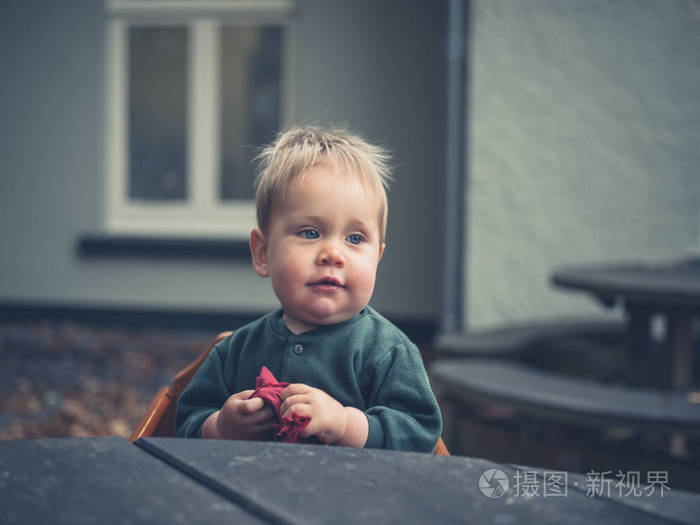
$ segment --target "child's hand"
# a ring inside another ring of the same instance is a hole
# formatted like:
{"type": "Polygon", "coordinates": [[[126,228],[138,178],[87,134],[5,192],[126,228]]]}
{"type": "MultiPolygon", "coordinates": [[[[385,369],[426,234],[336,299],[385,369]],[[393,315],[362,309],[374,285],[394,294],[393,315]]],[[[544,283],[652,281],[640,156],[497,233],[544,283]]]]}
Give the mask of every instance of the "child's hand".
{"type": "Polygon", "coordinates": [[[261,398],[248,399],[254,390],[245,390],[230,396],[221,409],[207,419],[202,430],[202,437],[237,440],[255,440],[268,438],[276,421],[275,415],[271,407],[266,406],[261,398]]]}
{"type": "Polygon", "coordinates": [[[346,408],[340,403],[322,390],[303,384],[291,384],[281,392],[280,398],[282,402],[279,410],[282,417],[289,417],[293,414],[310,417],[311,419],[307,426],[300,432],[300,436],[305,437],[314,435],[323,442],[331,444],[339,442],[345,434],[348,423],[348,416],[346,408]]]}

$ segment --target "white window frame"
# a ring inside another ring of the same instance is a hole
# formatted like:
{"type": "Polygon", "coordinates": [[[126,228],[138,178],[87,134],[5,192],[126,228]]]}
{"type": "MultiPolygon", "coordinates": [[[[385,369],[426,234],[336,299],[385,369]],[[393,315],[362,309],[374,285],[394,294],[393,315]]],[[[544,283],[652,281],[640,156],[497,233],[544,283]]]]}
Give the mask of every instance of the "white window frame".
{"type": "Polygon", "coordinates": [[[247,238],[256,224],[254,200],[221,200],[218,195],[220,166],[219,135],[219,26],[224,25],[251,25],[272,24],[285,26],[283,33],[281,127],[286,127],[293,119],[293,57],[295,0],[204,0],[196,2],[189,0],[107,0],[105,5],[107,15],[106,128],[105,183],[106,197],[106,231],[117,234],[188,237],[208,237],[247,238]],[[133,201],[128,198],[128,28],[141,25],[189,26],[189,49],[187,137],[187,199],[183,201],[143,202],[133,201]]]}

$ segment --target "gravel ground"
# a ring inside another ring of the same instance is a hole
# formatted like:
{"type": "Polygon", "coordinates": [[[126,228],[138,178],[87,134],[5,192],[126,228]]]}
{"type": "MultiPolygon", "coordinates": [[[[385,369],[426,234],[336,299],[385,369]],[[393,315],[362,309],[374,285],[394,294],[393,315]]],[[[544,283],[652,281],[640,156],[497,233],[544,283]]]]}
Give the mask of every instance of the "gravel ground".
{"type": "Polygon", "coordinates": [[[0,439],[44,437],[77,437],[114,435],[128,438],[135,426],[144,414],[157,389],[162,385],[171,383],[175,373],[189,363],[207,347],[216,334],[208,332],[106,328],[66,322],[0,323],[0,439]]]}

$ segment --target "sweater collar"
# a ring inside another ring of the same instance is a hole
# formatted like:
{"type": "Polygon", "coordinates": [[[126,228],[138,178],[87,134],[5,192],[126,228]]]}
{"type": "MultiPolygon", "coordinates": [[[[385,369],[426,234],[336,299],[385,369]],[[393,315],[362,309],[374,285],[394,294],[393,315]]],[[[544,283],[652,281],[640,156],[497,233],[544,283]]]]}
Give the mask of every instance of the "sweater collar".
{"type": "Polygon", "coordinates": [[[283,318],[284,311],[281,307],[271,313],[268,321],[271,329],[274,333],[286,339],[291,337],[296,338],[302,338],[307,340],[321,337],[325,337],[332,333],[339,331],[363,318],[368,314],[370,307],[367,305],[357,314],[351,318],[336,324],[322,325],[312,330],[298,334],[294,334],[286,325],[283,318]]]}

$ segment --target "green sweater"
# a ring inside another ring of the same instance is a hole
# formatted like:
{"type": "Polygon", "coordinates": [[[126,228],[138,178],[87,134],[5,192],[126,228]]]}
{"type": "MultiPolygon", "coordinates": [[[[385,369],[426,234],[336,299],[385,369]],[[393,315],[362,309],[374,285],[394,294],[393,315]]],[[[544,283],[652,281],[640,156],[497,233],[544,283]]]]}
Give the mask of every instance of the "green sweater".
{"type": "Polygon", "coordinates": [[[287,328],[283,320],[281,308],[238,330],[216,345],[180,397],[176,419],[177,437],[200,437],[202,425],[209,415],[222,407],[229,396],[240,391],[255,388],[255,380],[263,365],[267,366],[279,381],[304,384],[321,389],[345,406],[352,406],[364,411],[369,423],[369,435],[365,447],[432,452],[441,433],[441,417],[439,408],[428,381],[419,350],[402,332],[368,305],[352,319],[296,335],[287,328]]]}

